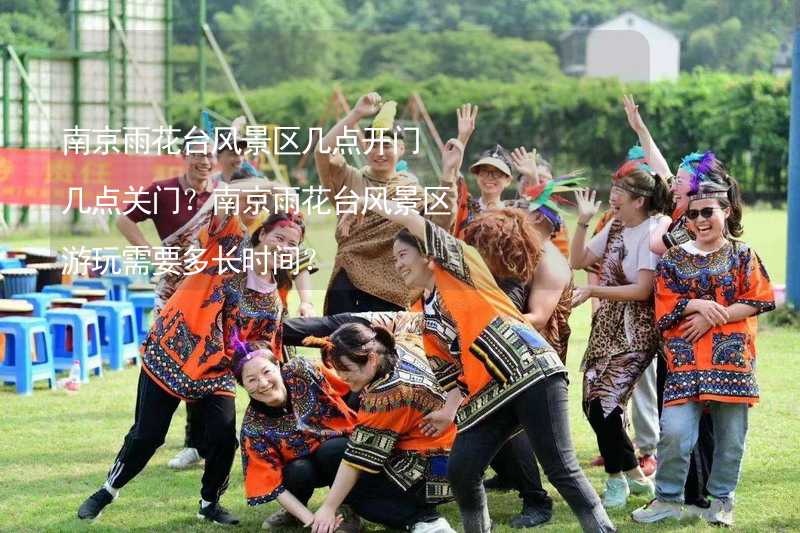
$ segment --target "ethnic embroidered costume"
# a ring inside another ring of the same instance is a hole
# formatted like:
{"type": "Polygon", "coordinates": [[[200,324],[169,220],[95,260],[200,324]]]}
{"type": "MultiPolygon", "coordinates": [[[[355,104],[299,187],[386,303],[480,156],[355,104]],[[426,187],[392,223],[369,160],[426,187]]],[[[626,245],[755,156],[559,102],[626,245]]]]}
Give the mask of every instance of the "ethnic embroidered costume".
{"type": "MultiPolygon", "coordinates": [[[[220,274],[213,261],[209,261],[209,267],[199,273],[186,277],[158,315],[141,349],[144,371],[167,392],[184,400],[198,400],[210,394],[234,396],[236,385],[231,369],[235,337],[242,341],[257,340],[272,342],[274,354],[281,354],[280,331],[283,309],[276,290],[264,294],[248,287],[248,274],[244,272],[220,274]]],[[[226,250],[239,246],[242,238],[241,225],[235,217],[229,217],[217,234],[210,235],[215,244],[207,249],[203,259],[210,259],[216,252],[218,243],[226,250]]]]}
{"type": "Polygon", "coordinates": [[[301,358],[294,358],[281,366],[281,375],[287,391],[287,404],[282,408],[271,407],[252,399],[245,412],[241,430],[241,447],[246,497],[249,505],[253,506],[271,501],[284,491],[283,480],[283,467],[293,460],[305,457],[315,452],[320,445],[328,440],[349,435],[355,421],[355,415],[342,398],[350,389],[331,371],[301,358]]]}
{"type": "Polygon", "coordinates": [[[693,401],[711,400],[730,403],[757,404],[759,393],[752,364],[756,358],[755,341],[757,318],[752,316],[743,320],[713,327],[694,343],[687,342],[680,328],[684,309],[690,299],[705,299],[714,301],[724,306],[739,302],[755,307],[759,313],[774,309],[774,296],[768,275],[757,254],[745,243],[733,240],[708,255],[689,253],[685,245],[673,247],[665,253],[658,265],[656,281],[656,311],[657,325],[664,338],[668,371],[664,395],[664,405],[673,405],[693,401]]]}
{"type": "Polygon", "coordinates": [[[482,419],[529,386],[553,374],[567,371],[555,351],[530,325],[508,297],[498,286],[477,250],[426,220],[425,253],[435,260],[434,274],[437,288],[425,306],[424,346],[432,368],[441,386],[447,391],[457,386],[468,399],[459,409],[456,419],[459,431],[463,431],[482,419]]]}
{"type": "Polygon", "coordinates": [[[427,502],[436,503],[450,499],[450,491],[446,479],[447,456],[457,433],[453,424],[437,437],[426,436],[419,429],[424,416],[444,406],[445,396],[428,366],[420,336],[408,336],[397,343],[398,363],[393,372],[370,384],[362,391],[358,419],[345,452],[344,461],[356,468],[374,474],[382,471],[404,491],[424,480],[426,484],[425,490],[427,502]]]}

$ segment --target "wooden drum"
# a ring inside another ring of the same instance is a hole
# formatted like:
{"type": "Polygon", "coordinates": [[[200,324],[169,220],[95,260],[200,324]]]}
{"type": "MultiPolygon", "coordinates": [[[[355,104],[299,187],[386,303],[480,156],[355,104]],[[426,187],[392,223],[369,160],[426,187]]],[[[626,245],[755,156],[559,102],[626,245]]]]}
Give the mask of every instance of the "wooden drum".
{"type": "Polygon", "coordinates": [[[36,291],[38,292],[42,290],[44,286],[64,283],[62,274],[64,269],[64,265],[59,263],[44,263],[30,264],[29,262],[28,267],[37,271],[37,278],[36,291]]]}
{"type": "Polygon", "coordinates": [[[11,268],[0,270],[0,275],[3,275],[4,289],[4,298],[11,298],[15,295],[25,293],[36,292],[36,286],[38,274],[37,270],[26,268],[11,268]]]}

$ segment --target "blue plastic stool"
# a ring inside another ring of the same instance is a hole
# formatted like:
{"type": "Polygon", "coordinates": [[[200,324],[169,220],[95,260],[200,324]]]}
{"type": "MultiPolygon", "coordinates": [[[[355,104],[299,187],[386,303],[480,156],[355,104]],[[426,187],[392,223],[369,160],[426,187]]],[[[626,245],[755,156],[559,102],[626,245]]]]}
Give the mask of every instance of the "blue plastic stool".
{"type": "Polygon", "coordinates": [[[25,300],[34,306],[33,316],[42,318],[45,316],[45,312],[50,306],[53,300],[60,297],[59,293],[51,292],[46,293],[24,293],[15,295],[13,299],[25,300]]]}
{"type": "Polygon", "coordinates": [[[134,307],[138,326],[137,335],[139,343],[143,342],[149,332],[152,312],[155,304],[155,293],[151,291],[145,291],[141,292],[130,292],[128,296],[128,300],[134,307]]]}
{"type": "Polygon", "coordinates": [[[5,317],[0,319],[0,332],[6,336],[6,348],[3,361],[0,365],[0,380],[6,382],[15,382],[18,394],[32,395],[34,381],[48,380],[51,390],[55,385],[55,375],[53,361],[52,342],[46,319],[35,317],[5,317]],[[34,361],[32,356],[35,352],[37,357],[34,361]]]}
{"type": "Polygon", "coordinates": [[[13,268],[20,268],[24,265],[22,263],[19,259],[13,258],[5,258],[0,260],[0,269],[13,268]]]}
{"type": "Polygon", "coordinates": [[[73,288],[79,288],[98,289],[105,290],[107,295],[112,295],[113,291],[113,284],[110,279],[102,278],[75,278],[73,281],[73,288]]]}
{"type": "Polygon", "coordinates": [[[54,293],[58,295],[57,297],[71,298],[72,294],[72,285],[57,284],[52,285],[47,285],[42,289],[42,293],[54,293]]]}
{"type": "Polygon", "coordinates": [[[117,275],[110,275],[104,276],[104,278],[110,280],[112,284],[112,295],[111,299],[115,301],[128,301],[128,286],[137,281],[137,277],[133,276],[119,274],[117,275]]]}
{"type": "Polygon", "coordinates": [[[125,361],[131,360],[134,365],[139,362],[139,345],[137,333],[138,328],[133,304],[129,302],[95,301],[84,305],[83,309],[90,309],[96,311],[98,316],[100,325],[101,351],[104,360],[113,371],[123,369],[125,361]]]}
{"type": "Polygon", "coordinates": [[[101,376],[103,360],[100,345],[100,327],[97,313],[93,310],[66,308],[49,309],[45,314],[53,340],[53,365],[56,370],[69,370],[75,360],[80,361],[81,369],[81,382],[88,383],[90,371],[94,370],[96,376],[101,376]],[[72,348],[68,349],[66,338],[66,327],[72,328],[72,348]]]}

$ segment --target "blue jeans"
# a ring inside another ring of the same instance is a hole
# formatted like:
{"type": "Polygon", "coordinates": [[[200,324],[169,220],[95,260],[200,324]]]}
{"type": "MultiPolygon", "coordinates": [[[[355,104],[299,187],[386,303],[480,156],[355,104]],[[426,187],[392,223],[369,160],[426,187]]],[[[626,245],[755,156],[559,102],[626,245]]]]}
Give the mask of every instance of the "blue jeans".
{"type": "MultiPolygon", "coordinates": [[[[684,497],[684,486],[688,472],[690,455],[698,439],[698,428],[705,404],[701,402],[690,402],[683,404],[664,407],[661,416],[661,435],[657,451],[656,498],[661,501],[683,503],[684,497]]],[[[741,403],[726,403],[710,401],[708,405],[714,428],[714,447],[713,464],[707,484],[708,493],[715,498],[724,499],[732,498],[739,480],[748,424],[748,405],[741,403]]]]}

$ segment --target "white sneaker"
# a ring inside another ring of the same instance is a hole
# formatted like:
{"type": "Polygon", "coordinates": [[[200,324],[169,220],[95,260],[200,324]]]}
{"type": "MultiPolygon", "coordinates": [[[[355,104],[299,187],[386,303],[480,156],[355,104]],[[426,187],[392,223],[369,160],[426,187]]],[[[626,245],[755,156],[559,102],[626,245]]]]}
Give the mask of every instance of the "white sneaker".
{"type": "Polygon", "coordinates": [[[456,533],[444,517],[441,517],[431,522],[419,522],[415,524],[411,530],[411,533],[456,533]]]}
{"type": "Polygon", "coordinates": [[[734,523],[733,501],[730,499],[715,499],[711,501],[710,507],[706,510],[702,517],[711,524],[720,526],[731,527],[734,523]]]}
{"type": "Polygon", "coordinates": [[[180,470],[187,469],[199,464],[202,460],[196,448],[184,448],[175,455],[168,463],[169,468],[180,470]]]}
{"type": "Polygon", "coordinates": [[[665,502],[653,499],[650,503],[632,512],[631,516],[634,521],[640,523],[653,523],[668,519],[675,519],[680,520],[683,514],[682,509],[682,505],[674,502],[665,502]]]}

